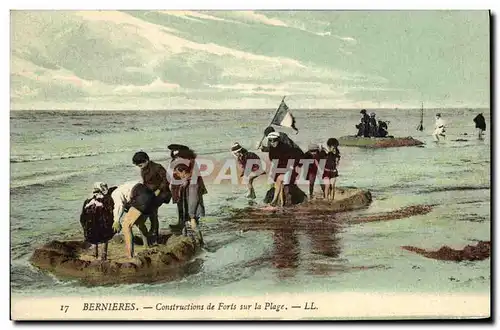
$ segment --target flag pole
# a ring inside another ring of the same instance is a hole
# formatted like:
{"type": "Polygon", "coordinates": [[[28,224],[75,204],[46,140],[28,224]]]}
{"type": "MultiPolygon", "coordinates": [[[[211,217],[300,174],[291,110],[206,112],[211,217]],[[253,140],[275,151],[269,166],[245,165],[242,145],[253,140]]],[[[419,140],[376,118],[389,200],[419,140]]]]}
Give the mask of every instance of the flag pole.
{"type": "MultiPolygon", "coordinates": [[[[281,103],[283,103],[286,97],[287,96],[283,96],[282,100],[280,104],[276,110],[276,111],[272,119],[270,124],[267,126],[271,126],[275,119],[278,113],[278,111],[281,105],[281,103]]],[[[263,136],[259,143],[257,147],[257,149],[260,149],[262,143],[265,137],[266,136],[263,136]]]]}
{"type": "Polygon", "coordinates": [[[423,131],[423,102],[422,100],[421,107],[421,116],[420,123],[417,128],[417,130],[422,131],[423,131]]]}

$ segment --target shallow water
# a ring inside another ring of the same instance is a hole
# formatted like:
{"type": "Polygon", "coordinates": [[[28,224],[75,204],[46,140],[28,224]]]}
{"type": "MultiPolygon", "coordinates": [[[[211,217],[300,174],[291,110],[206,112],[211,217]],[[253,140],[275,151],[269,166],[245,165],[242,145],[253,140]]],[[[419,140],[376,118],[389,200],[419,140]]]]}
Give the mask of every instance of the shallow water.
{"type": "MultiPolygon", "coordinates": [[[[377,116],[390,121],[389,130],[393,136],[412,136],[425,142],[425,146],[376,150],[341,147],[342,158],[339,171],[338,185],[370,189],[374,200],[370,207],[354,214],[368,214],[388,211],[411,205],[424,204],[435,205],[430,213],[392,221],[332,226],[327,219],[316,219],[320,231],[282,226],[282,230],[241,232],[224,219],[230,209],[247,206],[244,187],[225,184],[208,186],[209,192],[205,200],[207,216],[202,225],[208,249],[197,259],[202,268],[179,281],[149,285],[139,284],[110,287],[83,287],[72,281],[61,281],[30,266],[28,260],[35,247],[48,241],[82,233],[78,220],[81,206],[94,181],[105,181],[112,185],[139,177],[139,171],[130,164],[133,153],[143,148],[154,159],[166,165],[169,157],[165,147],[171,143],[187,144],[200,154],[220,159],[230,156],[228,150],[235,140],[253,150],[274,111],[253,111],[75,112],[11,112],[11,281],[13,295],[71,295],[122,294],[192,296],[207,295],[251,295],[276,292],[394,291],[403,292],[488,292],[490,288],[490,260],[458,263],[428,259],[401,249],[404,244],[436,250],[443,245],[459,248],[479,240],[490,240],[490,146],[489,127],[484,141],[475,139],[472,119],[480,110],[439,109],[449,126],[447,139],[437,144],[431,141],[434,110],[426,110],[425,132],[415,131],[419,118],[419,110],[377,110],[377,116]],[[455,139],[468,139],[462,143],[455,139]]],[[[360,113],[354,110],[294,111],[300,133],[289,135],[304,149],[311,142],[324,142],[327,138],[353,134],[360,113]]],[[[170,204],[160,208],[161,226],[176,222],[175,208],[170,204]]],[[[256,188],[260,203],[267,186],[260,182],[256,188]]],[[[484,112],[489,125],[489,111],[484,112]]]]}

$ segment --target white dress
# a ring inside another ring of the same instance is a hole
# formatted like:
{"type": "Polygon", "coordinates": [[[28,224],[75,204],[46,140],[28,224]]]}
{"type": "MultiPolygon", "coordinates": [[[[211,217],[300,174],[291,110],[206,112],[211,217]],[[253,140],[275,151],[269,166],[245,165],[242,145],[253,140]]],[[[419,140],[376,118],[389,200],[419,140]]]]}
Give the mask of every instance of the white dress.
{"type": "Polygon", "coordinates": [[[112,192],[111,196],[114,202],[114,209],[113,211],[114,221],[119,221],[121,224],[121,218],[124,212],[125,204],[129,203],[131,199],[131,194],[134,187],[140,182],[138,181],[132,181],[123,184],[119,186],[112,192]]]}
{"type": "Polygon", "coordinates": [[[435,130],[433,134],[434,135],[440,135],[445,133],[445,121],[441,118],[437,118],[435,124],[435,130]]]}

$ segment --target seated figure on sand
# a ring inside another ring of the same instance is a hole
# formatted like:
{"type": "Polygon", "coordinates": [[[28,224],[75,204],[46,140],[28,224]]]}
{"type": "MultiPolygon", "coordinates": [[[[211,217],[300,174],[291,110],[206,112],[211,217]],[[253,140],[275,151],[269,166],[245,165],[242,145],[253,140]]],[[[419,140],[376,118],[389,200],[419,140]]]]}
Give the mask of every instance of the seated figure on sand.
{"type": "Polygon", "coordinates": [[[171,162],[170,166],[173,171],[171,187],[172,197],[173,203],[177,203],[178,215],[178,224],[170,226],[173,231],[182,231],[187,235],[192,235],[197,229],[200,219],[205,216],[205,208],[203,199],[203,195],[208,194],[207,190],[196,163],[196,153],[188,147],[180,144],[172,144],[167,147],[171,150],[171,162]]]}
{"type": "Polygon", "coordinates": [[[378,122],[377,135],[375,136],[380,137],[387,137],[388,133],[388,125],[386,121],[379,120],[378,122]]]}
{"type": "Polygon", "coordinates": [[[103,251],[101,256],[102,260],[107,260],[108,241],[114,236],[113,223],[113,208],[114,204],[110,195],[115,188],[109,189],[106,183],[100,182],[94,183],[92,195],[90,198],[86,199],[83,205],[80,217],[80,223],[84,233],[85,241],[95,245],[95,258],[98,258],[99,250],[97,245],[104,243],[103,251]]]}
{"type": "Polygon", "coordinates": [[[139,229],[142,235],[144,246],[149,247],[150,239],[149,232],[145,224],[147,218],[155,209],[155,194],[146,186],[142,183],[135,181],[128,182],[118,186],[111,194],[114,203],[113,214],[114,223],[113,228],[117,233],[122,229],[126,247],[126,253],[128,258],[134,258],[134,247],[132,227],[136,225],[139,229]]]}
{"type": "Polygon", "coordinates": [[[298,176],[298,169],[301,165],[301,161],[304,157],[303,151],[298,147],[294,147],[287,143],[281,142],[278,132],[272,132],[267,136],[269,144],[269,158],[273,164],[273,173],[270,173],[270,178],[274,183],[273,192],[267,192],[265,201],[274,206],[278,204],[281,206],[286,206],[303,202],[306,197],[304,193],[296,184],[296,180],[298,176]],[[272,201],[269,200],[272,194],[272,201]]]}
{"type": "Polygon", "coordinates": [[[247,198],[252,199],[256,199],[255,190],[253,186],[253,181],[259,176],[265,173],[264,171],[260,170],[261,168],[260,158],[256,153],[251,152],[244,148],[236,141],[231,148],[231,152],[238,162],[239,167],[241,172],[239,177],[243,177],[248,181],[247,185],[248,189],[247,198]]]}

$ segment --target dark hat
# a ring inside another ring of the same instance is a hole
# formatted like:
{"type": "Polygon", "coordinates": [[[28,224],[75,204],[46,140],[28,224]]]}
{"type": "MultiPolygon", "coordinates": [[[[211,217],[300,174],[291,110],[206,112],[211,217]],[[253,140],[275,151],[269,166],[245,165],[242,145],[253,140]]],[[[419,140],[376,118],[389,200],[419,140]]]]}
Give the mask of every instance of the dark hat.
{"type": "Polygon", "coordinates": [[[186,145],[176,144],[170,144],[167,148],[172,151],[177,150],[189,150],[189,147],[185,146],[186,145]]]}
{"type": "Polygon", "coordinates": [[[339,141],[337,139],[333,138],[329,138],[327,141],[327,146],[331,147],[332,146],[339,146],[339,141]]]}
{"type": "Polygon", "coordinates": [[[441,117],[441,114],[439,113],[436,114],[437,117],[441,117]]]}
{"type": "Polygon", "coordinates": [[[364,109],[363,108],[360,112],[360,113],[365,114],[366,114],[366,110],[364,109]]]}
{"type": "Polygon", "coordinates": [[[275,132],[275,130],[272,126],[268,126],[264,131],[264,136],[268,137],[267,136],[272,132],[275,132]]]}
{"type": "Polygon", "coordinates": [[[146,152],[140,151],[135,153],[132,159],[133,164],[136,165],[144,163],[148,161],[149,161],[149,157],[146,152]]]}
{"type": "Polygon", "coordinates": [[[234,152],[236,152],[241,151],[242,147],[237,141],[236,144],[235,142],[231,148],[231,151],[234,152]]]}

